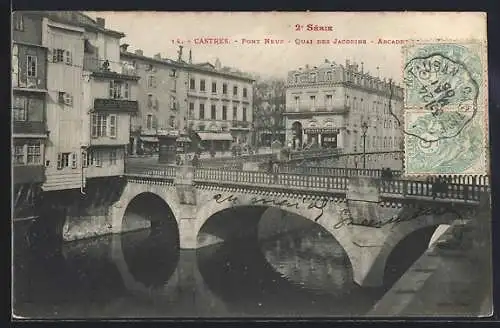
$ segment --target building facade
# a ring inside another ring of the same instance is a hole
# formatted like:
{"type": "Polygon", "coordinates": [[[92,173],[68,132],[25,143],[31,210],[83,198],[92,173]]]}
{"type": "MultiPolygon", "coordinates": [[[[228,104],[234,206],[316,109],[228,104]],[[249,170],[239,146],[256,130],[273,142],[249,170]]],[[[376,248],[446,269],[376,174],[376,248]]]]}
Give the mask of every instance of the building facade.
{"type": "Polygon", "coordinates": [[[232,144],[248,144],[252,143],[253,121],[253,79],[237,73],[232,72],[229,68],[222,68],[218,59],[215,66],[209,63],[185,65],[188,82],[187,98],[188,106],[188,129],[203,149],[212,149],[224,151],[229,150],[232,144]]]}
{"type": "Polygon", "coordinates": [[[46,104],[48,135],[45,158],[46,179],[42,189],[49,191],[83,188],[88,178],[114,176],[123,174],[125,150],[129,140],[130,114],[137,110],[137,103],[132,100],[138,78],[125,73],[120,61],[119,41],[125,34],[106,29],[104,19],[94,20],[79,12],[60,11],[62,12],[39,12],[42,22],[42,45],[48,49],[47,64],[47,95],[46,104]]]}
{"type": "MultiPolygon", "coordinates": [[[[118,176],[123,174],[129,141],[131,116],[136,115],[138,111],[138,82],[140,78],[135,71],[122,64],[120,60],[119,41],[125,35],[116,31],[85,30],[85,41],[82,89],[83,93],[82,108],[85,114],[83,121],[83,159],[82,168],[86,179],[118,176]]],[[[100,21],[100,27],[104,28],[104,21],[100,21]]]]}
{"type": "Polygon", "coordinates": [[[128,45],[122,44],[120,57],[123,65],[133,71],[140,79],[138,84],[137,97],[139,108],[138,114],[132,117],[131,129],[130,152],[134,154],[144,152],[149,152],[158,148],[158,134],[167,131],[177,131],[177,133],[186,133],[187,111],[187,82],[186,71],[182,70],[182,66],[179,62],[161,57],[161,54],[157,54],[153,57],[144,56],[143,51],[139,49],[132,53],[127,51],[128,45]]]}
{"type": "MultiPolygon", "coordinates": [[[[398,155],[388,153],[400,151],[403,138],[402,130],[400,126],[403,101],[403,89],[386,80],[375,77],[364,71],[363,64],[359,65],[348,60],[342,66],[327,60],[319,66],[301,68],[289,72],[287,79],[286,104],[286,143],[293,148],[308,148],[313,147],[338,148],[344,153],[369,153],[367,160],[374,167],[389,167],[400,168],[402,159],[398,155]]],[[[361,168],[361,158],[353,156],[346,165],[361,168]]]]}
{"type": "Polygon", "coordinates": [[[14,12],[12,19],[12,33],[13,38],[12,51],[12,90],[13,94],[12,105],[12,155],[15,217],[25,217],[30,216],[35,199],[41,191],[41,187],[45,179],[45,151],[48,131],[47,127],[46,112],[47,86],[47,48],[42,45],[42,17],[24,12],[14,12]]]}

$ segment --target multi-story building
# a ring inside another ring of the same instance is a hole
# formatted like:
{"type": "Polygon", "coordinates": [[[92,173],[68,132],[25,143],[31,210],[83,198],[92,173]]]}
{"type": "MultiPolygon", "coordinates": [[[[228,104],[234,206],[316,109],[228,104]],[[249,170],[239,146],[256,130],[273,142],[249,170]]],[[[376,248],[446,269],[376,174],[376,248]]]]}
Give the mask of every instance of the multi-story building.
{"type": "Polygon", "coordinates": [[[47,48],[42,45],[42,18],[27,12],[14,12],[13,16],[12,75],[12,88],[13,92],[12,107],[12,144],[13,179],[15,206],[15,217],[28,216],[36,196],[41,190],[41,186],[45,179],[44,168],[45,149],[47,137],[46,113],[45,109],[47,96],[47,48]]]}
{"type": "Polygon", "coordinates": [[[96,29],[86,28],[84,36],[84,45],[83,78],[82,87],[83,93],[82,108],[85,115],[83,119],[82,144],[85,150],[83,161],[84,174],[86,178],[109,177],[123,175],[125,159],[129,142],[131,116],[136,115],[138,111],[138,82],[140,78],[135,70],[128,66],[122,64],[120,58],[120,40],[125,34],[105,29],[105,23],[103,19],[98,19],[96,29]]]}
{"type": "Polygon", "coordinates": [[[225,67],[221,67],[221,63],[218,59],[215,65],[208,63],[185,65],[188,81],[188,128],[198,139],[204,149],[214,148],[218,150],[228,150],[232,143],[245,144],[251,143],[252,139],[253,107],[253,79],[240,73],[236,73],[225,67]]]}
{"type": "Polygon", "coordinates": [[[134,87],[138,78],[129,74],[123,74],[119,56],[119,41],[125,34],[106,29],[104,19],[94,20],[79,12],[62,12],[39,12],[42,19],[42,44],[48,49],[47,74],[48,78],[47,121],[49,137],[46,149],[46,180],[42,189],[47,191],[80,188],[85,185],[86,178],[119,175],[123,173],[125,150],[129,140],[129,115],[137,109],[137,103],[133,101],[134,87]]]}
{"type": "Polygon", "coordinates": [[[139,105],[139,111],[132,119],[130,147],[130,152],[134,153],[158,148],[158,134],[167,131],[185,132],[187,116],[187,73],[182,69],[183,65],[178,61],[162,58],[160,53],[150,57],[144,56],[143,51],[139,49],[132,53],[127,51],[128,45],[123,43],[120,56],[122,63],[140,77],[137,94],[137,98],[139,105]]]}
{"type": "MultiPolygon", "coordinates": [[[[399,124],[401,120],[403,96],[403,89],[384,79],[373,76],[363,70],[363,62],[360,66],[347,60],[343,66],[327,60],[320,66],[300,68],[289,72],[287,77],[286,108],[285,114],[287,131],[286,139],[287,144],[294,148],[305,148],[315,146],[341,149],[343,153],[380,153],[382,156],[368,155],[368,161],[377,166],[386,166],[397,167],[401,162],[400,158],[388,152],[401,150],[402,130],[399,124]],[[363,132],[363,125],[368,128],[363,132]]],[[[358,158],[353,156],[351,165],[358,166],[358,158]]]]}

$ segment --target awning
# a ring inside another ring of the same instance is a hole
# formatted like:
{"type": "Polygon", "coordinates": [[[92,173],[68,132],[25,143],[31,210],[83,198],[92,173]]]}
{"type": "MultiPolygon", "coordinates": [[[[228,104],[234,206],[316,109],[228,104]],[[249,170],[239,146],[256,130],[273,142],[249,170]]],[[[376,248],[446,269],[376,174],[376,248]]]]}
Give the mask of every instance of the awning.
{"type": "Polygon", "coordinates": [[[142,136],[140,137],[141,141],[146,142],[155,143],[159,142],[158,138],[156,137],[144,137],[142,136]]]}
{"type": "Polygon", "coordinates": [[[192,140],[188,137],[182,136],[178,138],[177,137],[177,142],[181,142],[190,143],[191,141],[192,140]]]}
{"type": "Polygon", "coordinates": [[[197,133],[201,140],[206,140],[225,141],[232,141],[233,139],[232,135],[229,133],[225,133],[207,132],[197,132],[197,133]]]}

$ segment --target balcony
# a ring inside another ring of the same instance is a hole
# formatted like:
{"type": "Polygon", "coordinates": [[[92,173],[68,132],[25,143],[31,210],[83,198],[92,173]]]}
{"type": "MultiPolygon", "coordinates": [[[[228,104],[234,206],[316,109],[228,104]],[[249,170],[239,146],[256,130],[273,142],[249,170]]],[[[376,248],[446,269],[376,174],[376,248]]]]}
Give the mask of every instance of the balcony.
{"type": "Polygon", "coordinates": [[[83,68],[85,71],[89,71],[93,72],[92,76],[107,78],[129,80],[137,80],[140,78],[138,73],[135,67],[128,63],[124,62],[118,62],[112,61],[105,59],[101,59],[90,57],[85,56],[84,59],[83,68]]]}
{"type": "Polygon", "coordinates": [[[42,165],[16,165],[12,167],[13,171],[13,183],[15,184],[36,183],[40,183],[45,181],[45,167],[42,165]]]}
{"type": "Polygon", "coordinates": [[[328,106],[310,106],[302,105],[298,107],[292,106],[294,107],[288,107],[283,114],[286,115],[298,115],[307,113],[326,114],[342,114],[347,113],[350,107],[347,104],[342,107],[328,106]]]}
{"type": "Polygon", "coordinates": [[[94,101],[94,110],[104,112],[117,112],[134,113],[138,113],[138,102],[129,100],[121,99],[114,99],[96,98],[94,101]]]}
{"type": "Polygon", "coordinates": [[[13,130],[14,136],[17,134],[35,135],[39,135],[41,137],[46,137],[47,135],[46,123],[44,122],[30,121],[14,121],[13,124],[13,130]]]}
{"type": "Polygon", "coordinates": [[[47,91],[45,82],[42,78],[28,77],[13,76],[12,81],[12,86],[14,90],[19,91],[24,91],[37,92],[46,93],[47,91]]]}

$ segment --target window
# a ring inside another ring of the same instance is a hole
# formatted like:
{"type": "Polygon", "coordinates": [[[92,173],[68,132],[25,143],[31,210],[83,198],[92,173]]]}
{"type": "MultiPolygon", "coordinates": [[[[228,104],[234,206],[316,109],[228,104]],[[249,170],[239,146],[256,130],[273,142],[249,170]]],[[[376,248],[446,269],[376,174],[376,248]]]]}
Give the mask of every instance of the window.
{"type": "Polygon", "coordinates": [[[226,95],[227,93],[227,84],[225,83],[223,83],[223,94],[226,95]]]}
{"type": "Polygon", "coordinates": [[[147,87],[150,88],[156,88],[156,80],[155,76],[151,75],[147,77],[147,87]]]}
{"type": "Polygon", "coordinates": [[[190,81],[190,88],[191,90],[195,90],[195,86],[196,82],[195,84],[195,79],[191,78],[190,81]]]}
{"type": "Polygon", "coordinates": [[[116,138],[116,134],[117,118],[116,114],[113,114],[109,115],[109,137],[114,138],[116,138]]]}
{"type": "Polygon", "coordinates": [[[52,56],[52,60],[54,63],[63,62],[64,62],[65,54],[65,50],[63,49],[53,49],[52,56]]]}
{"type": "Polygon", "coordinates": [[[17,15],[14,15],[14,30],[20,31],[24,31],[24,20],[23,15],[19,14],[15,14],[17,15]]]}
{"type": "Polygon", "coordinates": [[[332,95],[326,95],[326,103],[327,107],[331,107],[333,104],[333,99],[332,95]]]}
{"type": "Polygon", "coordinates": [[[128,82],[124,82],[123,85],[123,98],[128,99],[129,99],[130,89],[128,82]]]}
{"type": "Polygon", "coordinates": [[[211,119],[215,120],[216,118],[216,105],[211,105],[211,119]]]}
{"type": "Polygon", "coordinates": [[[222,120],[227,120],[227,106],[222,106],[222,120]]]}
{"type": "Polygon", "coordinates": [[[42,160],[41,157],[41,143],[36,141],[34,141],[27,144],[27,164],[41,164],[42,160]]]}
{"type": "Polygon", "coordinates": [[[189,105],[189,112],[188,114],[190,118],[193,118],[194,116],[194,110],[195,104],[192,102],[190,102],[189,105]]]}
{"type": "Polygon", "coordinates": [[[237,108],[235,105],[233,108],[233,120],[237,120],[237,115],[238,117],[237,112],[237,108]]]}
{"type": "Polygon", "coordinates": [[[242,113],[243,115],[242,120],[245,121],[247,120],[247,111],[246,107],[243,107],[243,111],[242,113]]]}
{"type": "Polygon", "coordinates": [[[25,158],[24,149],[24,145],[20,144],[16,144],[18,145],[14,145],[13,150],[13,163],[16,164],[25,164],[25,158]]]}
{"type": "Polygon", "coordinates": [[[237,86],[233,86],[233,95],[236,96],[238,95],[238,87],[237,86]]]}
{"type": "Polygon", "coordinates": [[[177,109],[176,102],[176,98],[175,96],[171,96],[170,99],[170,106],[172,110],[176,110],[177,109]]]}
{"type": "Polygon", "coordinates": [[[71,153],[60,153],[58,154],[57,167],[58,169],[62,169],[68,167],[70,162],[69,161],[71,153]]]}
{"type": "Polygon", "coordinates": [[[27,103],[28,99],[25,97],[18,96],[14,96],[13,99],[13,120],[16,121],[26,121],[27,119],[27,103]]]}
{"type": "Polygon", "coordinates": [[[77,167],[77,155],[76,153],[72,153],[71,156],[71,167],[74,169],[78,168],[77,167]]]}
{"type": "Polygon", "coordinates": [[[212,82],[212,93],[217,93],[217,84],[216,82],[212,82]]]}
{"type": "Polygon", "coordinates": [[[119,81],[113,81],[113,80],[109,82],[109,97],[112,99],[129,99],[130,90],[129,85],[127,82],[119,81]]]}
{"type": "Polygon", "coordinates": [[[310,76],[310,81],[312,82],[316,82],[316,73],[311,73],[310,76]]]}
{"type": "Polygon", "coordinates": [[[299,108],[300,98],[299,96],[295,96],[294,98],[295,102],[295,106],[297,110],[299,108]]]}
{"type": "Polygon", "coordinates": [[[19,71],[18,52],[18,48],[17,44],[14,44],[12,48],[12,83],[13,87],[17,87],[18,86],[19,76],[19,71]]]}
{"type": "Polygon", "coordinates": [[[200,103],[199,106],[199,119],[204,119],[205,117],[205,111],[204,104],[200,103]]]}
{"type": "Polygon", "coordinates": [[[204,92],[205,90],[205,80],[201,79],[203,80],[200,80],[200,91],[204,92]]]}
{"type": "Polygon", "coordinates": [[[152,129],[153,121],[153,116],[152,114],[148,114],[147,116],[146,125],[147,129],[152,129]]]}
{"type": "Polygon", "coordinates": [[[372,144],[375,149],[376,146],[376,136],[373,136],[372,140],[372,144]]]}
{"type": "Polygon", "coordinates": [[[95,166],[97,167],[101,167],[102,165],[102,154],[101,152],[97,150],[93,150],[90,154],[90,161],[89,159],[90,164],[95,166]]]}
{"type": "Polygon", "coordinates": [[[116,165],[117,163],[117,151],[115,149],[111,149],[109,155],[109,159],[110,165],[116,165]]]}
{"type": "Polygon", "coordinates": [[[175,127],[175,116],[171,115],[169,118],[169,126],[173,128],[175,127]]]}
{"type": "Polygon", "coordinates": [[[310,104],[312,108],[314,108],[316,104],[316,97],[314,96],[310,96],[310,104]]]}
{"type": "Polygon", "coordinates": [[[105,137],[107,134],[107,119],[108,119],[107,115],[103,114],[93,114],[92,117],[92,138],[105,137]]]}
{"type": "Polygon", "coordinates": [[[28,55],[27,58],[27,76],[29,77],[36,78],[37,74],[37,57],[35,56],[28,55]]]}
{"type": "Polygon", "coordinates": [[[205,125],[199,125],[198,130],[200,131],[204,131],[205,129],[205,125]]]}
{"type": "Polygon", "coordinates": [[[247,88],[243,88],[243,97],[246,98],[247,96],[247,88]]]}
{"type": "Polygon", "coordinates": [[[329,71],[327,72],[326,73],[326,80],[328,81],[332,80],[332,73],[333,72],[329,71]]]}

